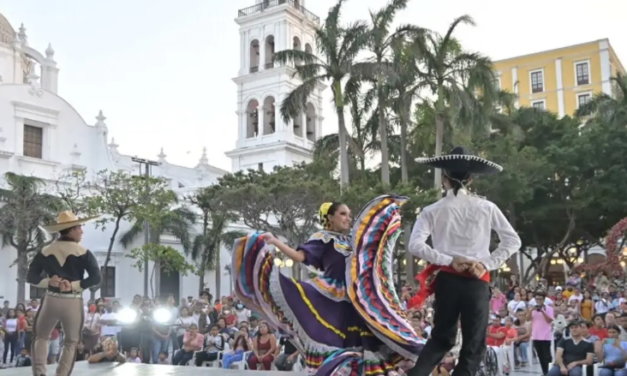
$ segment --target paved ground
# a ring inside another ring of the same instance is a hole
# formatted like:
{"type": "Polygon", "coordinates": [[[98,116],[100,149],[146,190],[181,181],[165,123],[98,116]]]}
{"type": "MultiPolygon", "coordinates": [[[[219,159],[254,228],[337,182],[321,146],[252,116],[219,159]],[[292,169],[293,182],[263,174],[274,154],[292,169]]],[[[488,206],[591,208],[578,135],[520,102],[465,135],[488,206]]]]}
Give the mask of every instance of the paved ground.
{"type": "MultiPolygon", "coordinates": [[[[227,370],[215,368],[199,367],[184,367],[160,365],[132,364],[116,365],[109,363],[94,365],[90,365],[85,362],[77,362],[71,376],[162,376],[175,376],[179,375],[192,376],[214,376],[223,375],[232,376],[245,374],[243,373],[260,376],[286,376],[286,374],[293,376],[306,376],[306,373],[285,372],[273,371],[251,371],[227,370]]],[[[32,372],[30,367],[23,368],[13,368],[5,369],[0,371],[0,376],[31,376],[32,372]]],[[[510,376],[532,376],[542,375],[538,366],[537,366],[532,369],[528,368],[514,371],[510,376]]],[[[53,370],[55,366],[49,366],[48,374],[54,374],[53,370]]]]}

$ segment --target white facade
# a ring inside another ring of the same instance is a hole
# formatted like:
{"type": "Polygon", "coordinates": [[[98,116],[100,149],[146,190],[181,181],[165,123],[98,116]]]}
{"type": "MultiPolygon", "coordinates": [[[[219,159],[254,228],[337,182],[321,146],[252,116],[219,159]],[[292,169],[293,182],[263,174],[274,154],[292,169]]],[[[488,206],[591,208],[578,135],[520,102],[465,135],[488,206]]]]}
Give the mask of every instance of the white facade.
{"type": "MultiPolygon", "coordinates": [[[[54,59],[54,52],[49,45],[44,54],[30,47],[23,27],[16,33],[7,20],[0,13],[0,175],[10,171],[20,174],[37,176],[51,183],[71,170],[86,170],[89,178],[101,170],[124,170],[139,174],[139,166],[131,160],[131,156],[120,154],[113,138],[109,139],[107,126],[102,112],[96,116],[96,122],[88,124],[75,109],[57,93],[59,72],[54,59]]],[[[168,163],[163,150],[154,160],[161,164],[153,168],[152,174],[170,179],[172,189],[181,194],[188,193],[199,187],[210,185],[227,172],[210,165],[204,151],[196,168],[189,168],[168,163]]],[[[116,242],[109,266],[115,267],[115,297],[127,303],[136,294],[144,294],[144,275],[131,266],[131,260],[123,256],[129,250],[142,244],[143,236],[127,249],[116,242]]],[[[16,251],[10,247],[4,247],[0,252],[0,299],[7,299],[15,305],[17,290],[17,270],[10,266],[16,258],[16,251]]],[[[88,224],[85,228],[83,244],[95,254],[103,266],[112,230],[110,225],[104,232],[88,224]]],[[[197,296],[199,289],[199,277],[191,275],[179,278],[169,286],[179,297],[197,296]]],[[[215,272],[211,271],[205,277],[206,284],[215,296],[215,272]]],[[[220,273],[225,273],[225,267],[229,261],[229,254],[224,248],[221,253],[220,273]]],[[[223,275],[220,295],[229,295],[229,275],[223,275]]],[[[162,242],[182,251],[178,240],[162,236],[162,242]]],[[[119,235],[130,229],[130,223],[123,223],[119,235]]],[[[29,298],[29,286],[26,286],[26,298],[29,298]]]]}
{"type": "Polygon", "coordinates": [[[232,170],[262,169],[269,171],[278,166],[311,161],[311,151],[316,140],[321,137],[322,123],[322,86],[314,89],[301,116],[286,123],[282,119],[279,111],[282,100],[303,81],[294,76],[295,70],[292,66],[281,66],[273,63],[273,52],[288,49],[300,49],[312,52],[316,50],[315,41],[315,30],[319,22],[317,17],[305,9],[303,0],[257,0],[255,5],[239,10],[236,21],[240,26],[240,68],[238,76],[233,80],[237,85],[238,138],[235,149],[225,154],[232,159],[232,170]]]}

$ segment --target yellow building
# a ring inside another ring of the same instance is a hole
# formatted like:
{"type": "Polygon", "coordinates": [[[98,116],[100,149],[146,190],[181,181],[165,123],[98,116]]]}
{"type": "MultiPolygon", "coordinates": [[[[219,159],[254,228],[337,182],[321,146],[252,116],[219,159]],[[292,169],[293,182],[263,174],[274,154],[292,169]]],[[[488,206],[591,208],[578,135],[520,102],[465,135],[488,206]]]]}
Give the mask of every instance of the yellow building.
{"type": "Polygon", "coordinates": [[[609,78],[617,75],[617,71],[625,74],[625,70],[610,44],[608,39],[595,41],[506,59],[494,62],[500,88],[518,95],[518,106],[537,107],[557,113],[560,117],[574,114],[579,105],[585,103],[591,99],[594,93],[601,92],[612,95],[612,86],[609,78]]]}

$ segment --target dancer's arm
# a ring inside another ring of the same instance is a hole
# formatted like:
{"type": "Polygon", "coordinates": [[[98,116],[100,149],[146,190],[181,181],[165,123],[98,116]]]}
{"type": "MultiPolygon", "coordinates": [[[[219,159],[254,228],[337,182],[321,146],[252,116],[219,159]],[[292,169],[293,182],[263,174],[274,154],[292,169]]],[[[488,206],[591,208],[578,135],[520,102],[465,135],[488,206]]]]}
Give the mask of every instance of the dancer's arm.
{"type": "Polygon", "coordinates": [[[48,288],[49,284],[50,278],[42,277],[44,270],[44,262],[45,258],[41,253],[37,253],[30,264],[27,274],[27,282],[32,285],[42,288],[48,288]]]}
{"type": "Polygon", "coordinates": [[[491,227],[497,234],[499,238],[499,243],[496,250],[493,251],[488,258],[481,260],[487,271],[497,270],[499,268],[515,253],[521,248],[521,242],[520,238],[507,219],[501,211],[496,205],[491,203],[492,204],[491,217],[491,227]]]}
{"type": "Polygon", "coordinates": [[[289,258],[296,262],[304,262],[306,258],[304,252],[295,250],[289,246],[285,244],[272,235],[268,236],[269,235],[264,235],[265,240],[268,244],[273,245],[277,248],[289,258]]]}
{"type": "Polygon", "coordinates": [[[88,277],[82,280],[71,281],[72,291],[77,292],[81,292],[91,287],[96,286],[100,284],[102,280],[101,271],[99,266],[97,260],[91,251],[87,251],[83,259],[85,262],[85,270],[88,274],[88,277]]]}

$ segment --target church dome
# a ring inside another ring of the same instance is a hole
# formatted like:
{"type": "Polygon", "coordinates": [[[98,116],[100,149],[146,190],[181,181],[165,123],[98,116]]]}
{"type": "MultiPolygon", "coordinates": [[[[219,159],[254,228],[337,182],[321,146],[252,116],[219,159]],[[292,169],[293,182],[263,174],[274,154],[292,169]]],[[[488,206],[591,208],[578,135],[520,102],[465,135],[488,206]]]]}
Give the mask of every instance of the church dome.
{"type": "Polygon", "coordinates": [[[15,31],[7,19],[0,13],[0,45],[6,45],[11,46],[15,39],[16,35],[15,31]]]}

